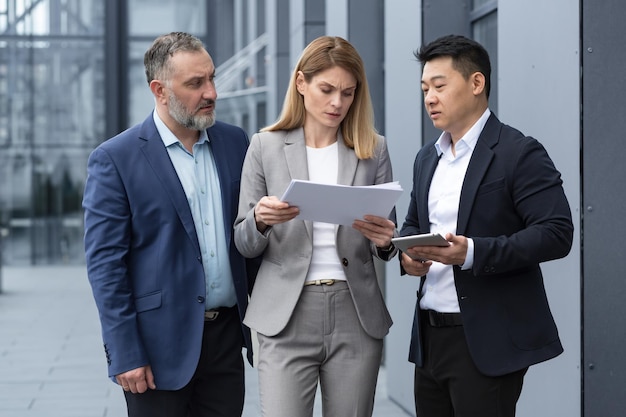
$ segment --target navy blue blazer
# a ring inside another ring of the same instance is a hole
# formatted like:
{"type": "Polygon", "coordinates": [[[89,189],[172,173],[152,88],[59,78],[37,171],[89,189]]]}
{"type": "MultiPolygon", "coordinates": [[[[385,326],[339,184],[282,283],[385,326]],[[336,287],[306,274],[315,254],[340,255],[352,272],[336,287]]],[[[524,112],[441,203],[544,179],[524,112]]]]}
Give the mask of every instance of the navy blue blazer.
{"type": "MultiPolygon", "coordinates": [[[[182,186],[155,125],[151,114],[145,121],[102,143],[90,154],[83,203],[85,214],[85,245],[88,276],[99,312],[110,377],[141,366],[151,365],[158,390],[178,390],[190,381],[199,359],[204,322],[205,281],[199,245],[190,208],[182,186]]],[[[232,225],[236,219],[242,166],[249,141],[244,131],[237,127],[218,122],[207,131],[220,180],[226,236],[240,316],[244,316],[254,273],[234,246],[232,225]]],[[[249,330],[241,324],[249,360],[252,354],[249,330]]]]}
{"type": "MultiPolygon", "coordinates": [[[[545,292],[539,263],[567,256],[571,248],[573,236],[571,211],[563,190],[561,176],[543,146],[537,141],[502,123],[492,113],[481,133],[469,164],[461,192],[456,233],[473,239],[475,251],[473,269],[464,271],[457,266],[452,267],[466,338],[472,358],[480,371],[487,375],[495,376],[510,373],[559,355],[563,350],[545,292]]],[[[428,190],[439,159],[433,141],[421,149],[415,158],[413,186],[408,213],[400,232],[402,236],[429,232],[428,190]]],[[[418,301],[412,332],[409,360],[421,367],[422,355],[419,326],[418,301]]]]}

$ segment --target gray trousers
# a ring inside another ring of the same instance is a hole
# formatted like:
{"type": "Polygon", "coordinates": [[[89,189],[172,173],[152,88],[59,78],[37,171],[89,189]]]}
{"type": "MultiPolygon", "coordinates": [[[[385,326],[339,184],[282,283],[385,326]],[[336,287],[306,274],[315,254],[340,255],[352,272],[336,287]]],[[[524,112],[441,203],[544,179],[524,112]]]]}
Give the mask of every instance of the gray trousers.
{"type": "Polygon", "coordinates": [[[314,402],[318,381],[321,389],[323,415],[329,417],[372,417],[377,378],[382,355],[383,340],[370,337],[363,329],[357,316],[347,283],[341,281],[329,286],[305,286],[291,319],[286,328],[278,335],[271,337],[258,334],[259,346],[259,360],[258,364],[259,386],[262,415],[266,417],[312,417],[314,402]]]}

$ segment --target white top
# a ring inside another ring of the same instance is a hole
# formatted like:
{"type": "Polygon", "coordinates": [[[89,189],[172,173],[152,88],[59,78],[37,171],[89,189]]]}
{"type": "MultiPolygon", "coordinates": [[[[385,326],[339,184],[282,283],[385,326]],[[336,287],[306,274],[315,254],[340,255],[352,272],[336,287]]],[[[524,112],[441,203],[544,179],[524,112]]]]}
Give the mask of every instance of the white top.
{"type": "MultiPolygon", "coordinates": [[[[311,262],[305,282],[325,279],[346,280],[345,274],[336,250],[336,236],[335,238],[336,225],[328,223],[317,222],[313,222],[313,250],[311,262]]],[[[331,145],[323,148],[315,148],[307,147],[307,157],[309,176],[309,180],[313,182],[325,184],[337,184],[338,170],[338,146],[336,142],[331,145]]]]}

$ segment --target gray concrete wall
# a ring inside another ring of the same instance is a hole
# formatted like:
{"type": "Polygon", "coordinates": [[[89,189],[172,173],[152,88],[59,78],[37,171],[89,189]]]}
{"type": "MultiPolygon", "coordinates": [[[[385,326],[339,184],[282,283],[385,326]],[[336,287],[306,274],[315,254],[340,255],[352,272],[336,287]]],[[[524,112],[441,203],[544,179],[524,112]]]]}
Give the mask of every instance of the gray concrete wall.
{"type": "Polygon", "coordinates": [[[622,116],[626,107],[626,79],[623,75],[626,69],[626,58],[623,52],[626,34],[623,28],[623,17],[626,13],[626,3],[622,0],[609,0],[602,2],[582,0],[582,56],[583,138],[582,145],[583,201],[581,206],[584,213],[583,294],[583,321],[584,325],[583,348],[583,412],[585,416],[615,417],[624,415],[626,407],[626,369],[623,352],[626,339],[623,322],[626,315],[624,272],[626,265],[623,246],[616,242],[626,228],[624,213],[626,196],[624,182],[626,175],[623,140],[626,129],[626,119],[622,116]]]}
{"type": "MultiPolygon", "coordinates": [[[[519,417],[544,415],[570,417],[581,415],[580,406],[581,391],[580,376],[580,286],[579,197],[580,183],[579,148],[580,144],[579,31],[578,3],[560,0],[547,3],[540,0],[530,0],[525,2],[500,2],[498,10],[499,46],[499,117],[504,121],[537,138],[545,145],[562,174],[576,225],[576,239],[571,253],[567,258],[543,265],[548,295],[566,352],[556,359],[533,367],[529,371],[518,407],[519,417]]],[[[421,68],[412,59],[411,52],[421,44],[421,0],[403,0],[386,4],[385,44],[386,92],[386,134],[389,140],[395,176],[408,191],[411,186],[411,173],[413,158],[422,141],[420,118],[422,105],[419,81],[421,68]]],[[[386,341],[386,361],[389,396],[408,410],[413,410],[412,383],[412,367],[406,360],[417,282],[408,277],[400,277],[395,263],[387,266],[387,301],[395,323],[386,341]]],[[[409,196],[407,191],[398,204],[399,220],[405,215],[409,196]]]]}
{"type": "MultiPolygon", "coordinates": [[[[389,150],[392,161],[395,180],[399,181],[405,190],[397,205],[397,215],[400,228],[407,211],[412,183],[412,168],[415,155],[422,145],[421,133],[422,129],[421,115],[423,106],[420,82],[421,76],[421,67],[412,54],[421,44],[421,0],[396,0],[392,2],[385,2],[385,135],[388,140],[389,150]]],[[[389,397],[403,408],[414,414],[413,397],[413,365],[408,362],[408,352],[410,333],[419,281],[417,277],[400,276],[398,262],[394,260],[386,264],[386,301],[395,323],[385,341],[385,364],[387,371],[387,388],[389,397]]]]}
{"type": "Polygon", "coordinates": [[[385,89],[384,76],[384,5],[382,0],[348,0],[348,38],[358,51],[364,62],[367,77],[375,116],[375,125],[379,132],[384,132],[385,128],[384,117],[385,112],[384,103],[384,93],[385,89]]]}
{"type": "Polygon", "coordinates": [[[580,416],[581,389],[580,376],[581,317],[580,228],[580,127],[580,97],[579,4],[568,0],[527,0],[523,2],[499,2],[498,12],[499,94],[499,116],[501,120],[540,140],[546,148],[563,177],[565,190],[571,207],[575,226],[575,241],[570,255],[563,259],[542,265],[547,293],[565,350],[562,355],[550,361],[531,367],[527,375],[518,408],[519,417],[534,417],[540,415],[565,417],[580,416]]]}

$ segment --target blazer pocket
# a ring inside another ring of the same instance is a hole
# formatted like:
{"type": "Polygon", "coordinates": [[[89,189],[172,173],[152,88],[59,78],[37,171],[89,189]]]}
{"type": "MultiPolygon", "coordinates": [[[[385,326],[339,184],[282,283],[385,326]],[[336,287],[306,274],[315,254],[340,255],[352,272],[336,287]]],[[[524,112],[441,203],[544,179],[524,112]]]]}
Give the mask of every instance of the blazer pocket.
{"type": "Polygon", "coordinates": [[[138,297],[135,300],[135,308],[137,313],[155,309],[160,308],[162,303],[162,291],[159,291],[138,297]]]}
{"type": "Polygon", "coordinates": [[[497,190],[503,189],[505,186],[505,178],[503,177],[493,181],[483,184],[480,186],[477,192],[477,195],[480,195],[488,193],[497,190]]]}

